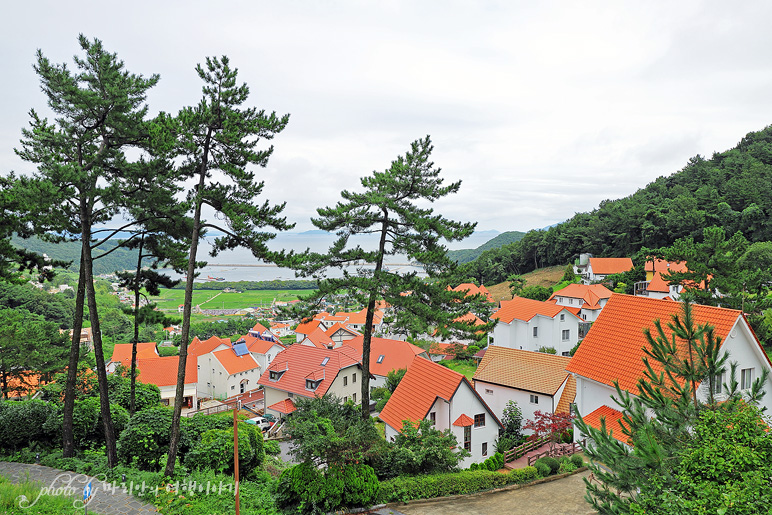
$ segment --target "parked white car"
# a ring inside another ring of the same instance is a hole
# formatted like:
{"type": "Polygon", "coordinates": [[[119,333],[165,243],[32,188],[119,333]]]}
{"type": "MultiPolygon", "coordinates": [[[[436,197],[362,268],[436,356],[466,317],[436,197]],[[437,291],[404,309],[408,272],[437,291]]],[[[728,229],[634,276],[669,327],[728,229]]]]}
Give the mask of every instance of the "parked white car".
{"type": "Polygon", "coordinates": [[[265,431],[269,429],[272,425],[270,421],[264,417],[260,416],[257,416],[250,419],[246,420],[247,423],[256,425],[261,431],[265,431]]]}

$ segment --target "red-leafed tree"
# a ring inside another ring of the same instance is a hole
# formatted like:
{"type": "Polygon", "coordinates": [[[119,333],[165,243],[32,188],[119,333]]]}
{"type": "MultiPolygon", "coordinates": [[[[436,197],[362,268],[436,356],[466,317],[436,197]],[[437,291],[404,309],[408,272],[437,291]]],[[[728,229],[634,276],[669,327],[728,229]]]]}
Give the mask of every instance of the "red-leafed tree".
{"type": "Polygon", "coordinates": [[[574,416],[567,412],[555,413],[543,412],[537,409],[534,413],[535,419],[527,421],[523,427],[524,430],[532,430],[533,434],[528,438],[535,440],[544,437],[549,437],[550,443],[550,449],[554,448],[554,444],[560,441],[564,435],[572,428],[574,416]]]}

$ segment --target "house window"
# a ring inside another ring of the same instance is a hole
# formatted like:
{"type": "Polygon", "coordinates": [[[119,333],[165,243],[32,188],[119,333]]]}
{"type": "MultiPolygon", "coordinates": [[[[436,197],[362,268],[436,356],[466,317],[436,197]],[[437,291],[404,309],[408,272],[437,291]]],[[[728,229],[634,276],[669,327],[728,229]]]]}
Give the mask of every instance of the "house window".
{"type": "Polygon", "coordinates": [[[321,363],[321,366],[326,366],[330,358],[329,357],[325,357],[321,363]]]}
{"type": "Polygon", "coordinates": [[[538,399],[539,401],[538,395],[535,395],[531,394],[530,397],[530,403],[534,404],[538,404],[538,399]]]}
{"type": "Polygon", "coordinates": [[[571,304],[572,306],[573,302],[573,298],[569,298],[569,304],[571,304]]]}
{"type": "Polygon", "coordinates": [[[480,413],[482,414],[476,414],[474,417],[474,426],[475,428],[480,427],[484,427],[485,425],[485,413],[480,413]]]}
{"type": "Polygon", "coordinates": [[[352,396],[353,403],[357,404],[355,403],[357,402],[356,400],[356,394],[355,392],[352,396]]]}
{"type": "Polygon", "coordinates": [[[429,416],[429,420],[430,420],[432,425],[435,425],[436,423],[436,412],[430,412],[429,416]]]}
{"type": "Polygon", "coordinates": [[[538,327],[533,327],[533,337],[538,337],[538,327]]]}
{"type": "Polygon", "coordinates": [[[488,446],[487,442],[483,442],[482,445],[482,456],[487,456],[488,454],[488,446]]]}
{"type": "Polygon", "coordinates": [[[561,323],[563,321],[565,321],[565,314],[560,314],[560,319],[561,323]]]}
{"type": "Polygon", "coordinates": [[[567,352],[562,352],[562,356],[569,356],[570,358],[570,351],[565,351],[567,352]]]}
{"type": "Polygon", "coordinates": [[[471,452],[471,426],[465,426],[464,429],[464,438],[463,442],[464,446],[464,449],[470,452],[471,452]]]}
{"type": "Polygon", "coordinates": [[[564,329],[566,330],[562,330],[562,341],[568,341],[570,338],[570,329],[564,329]]]}
{"type": "Polygon", "coordinates": [[[321,382],[321,380],[316,380],[306,379],[306,389],[309,390],[314,390],[318,387],[321,382]]]}
{"type": "Polygon", "coordinates": [[[269,373],[269,379],[272,381],[276,381],[280,379],[284,372],[285,371],[279,371],[271,370],[269,373]]]}
{"type": "Polygon", "coordinates": [[[348,380],[348,376],[344,376],[343,379],[343,386],[347,386],[348,380]]]}
{"type": "Polygon", "coordinates": [[[722,394],[723,373],[714,376],[713,381],[713,394],[722,394]]]}
{"type": "Polygon", "coordinates": [[[492,395],[493,394],[493,390],[491,389],[485,389],[485,393],[488,395],[492,395]]]}
{"type": "Polygon", "coordinates": [[[377,363],[382,363],[385,357],[385,355],[379,355],[378,360],[377,358],[377,363]]]}
{"type": "Polygon", "coordinates": [[[344,396],[343,401],[344,399],[344,403],[346,403],[348,401],[348,397],[346,396],[344,396]]]}
{"type": "Polygon", "coordinates": [[[356,373],[353,373],[352,376],[352,383],[356,383],[356,373]]]}
{"type": "Polygon", "coordinates": [[[741,389],[745,390],[751,388],[753,380],[753,368],[741,369],[741,389]]]}
{"type": "Polygon", "coordinates": [[[235,390],[235,385],[232,385],[231,388],[231,390],[235,390]]]}
{"type": "Polygon", "coordinates": [[[288,398],[292,398],[294,397],[294,393],[290,392],[288,392],[288,398]]]}
{"type": "Polygon", "coordinates": [[[240,393],[245,393],[246,389],[246,385],[248,382],[248,380],[243,380],[240,384],[240,393]]]}

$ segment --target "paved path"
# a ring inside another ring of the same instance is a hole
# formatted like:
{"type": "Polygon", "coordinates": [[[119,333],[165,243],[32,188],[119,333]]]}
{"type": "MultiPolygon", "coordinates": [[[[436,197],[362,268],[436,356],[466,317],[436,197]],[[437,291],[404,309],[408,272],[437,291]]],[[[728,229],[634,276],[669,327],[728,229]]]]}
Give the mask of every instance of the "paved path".
{"type": "Polygon", "coordinates": [[[132,495],[123,491],[119,485],[113,490],[112,486],[92,477],[39,465],[18,463],[0,462],[0,475],[4,476],[14,483],[29,481],[41,483],[41,487],[54,489],[67,487],[71,489],[77,507],[83,508],[83,491],[86,484],[91,480],[93,492],[91,500],[87,504],[89,510],[102,515],[146,515],[158,513],[154,506],[144,503],[132,495]]]}
{"type": "Polygon", "coordinates": [[[441,500],[396,506],[391,511],[387,508],[377,513],[389,514],[422,515],[452,515],[456,514],[473,515],[494,515],[498,514],[537,515],[547,514],[554,515],[588,515],[596,513],[584,499],[585,485],[582,478],[589,475],[589,470],[560,479],[505,492],[475,494],[446,501],[441,500]]]}

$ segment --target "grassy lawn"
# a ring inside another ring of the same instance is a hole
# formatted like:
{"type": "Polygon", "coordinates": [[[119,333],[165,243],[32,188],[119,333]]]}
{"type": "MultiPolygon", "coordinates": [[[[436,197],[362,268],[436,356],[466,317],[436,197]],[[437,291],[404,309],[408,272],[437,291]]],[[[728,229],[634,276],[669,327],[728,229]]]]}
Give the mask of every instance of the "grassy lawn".
{"type": "MultiPolygon", "coordinates": [[[[74,504],[75,498],[47,495],[42,495],[38,500],[38,494],[40,490],[40,484],[27,482],[19,484],[10,483],[5,477],[0,476],[0,512],[9,515],[30,515],[34,514],[49,515],[69,514],[78,515],[83,513],[83,508],[75,509],[74,504]],[[20,496],[26,497],[26,501],[22,498],[20,496]]],[[[91,514],[96,514],[89,510],[91,514]]]]}
{"type": "MultiPolygon", "coordinates": [[[[224,293],[214,290],[193,290],[193,305],[199,305],[203,309],[238,309],[251,307],[268,306],[274,301],[285,301],[296,300],[299,295],[308,295],[313,290],[246,290],[241,293],[224,293]]],[[[184,302],[184,290],[170,289],[163,289],[159,297],[151,297],[152,301],[157,303],[158,307],[162,310],[176,311],[178,306],[184,302]]]]}
{"type": "Polygon", "coordinates": [[[471,380],[477,368],[477,364],[472,360],[466,361],[450,360],[444,362],[451,369],[464,375],[467,379],[471,380]]]}

